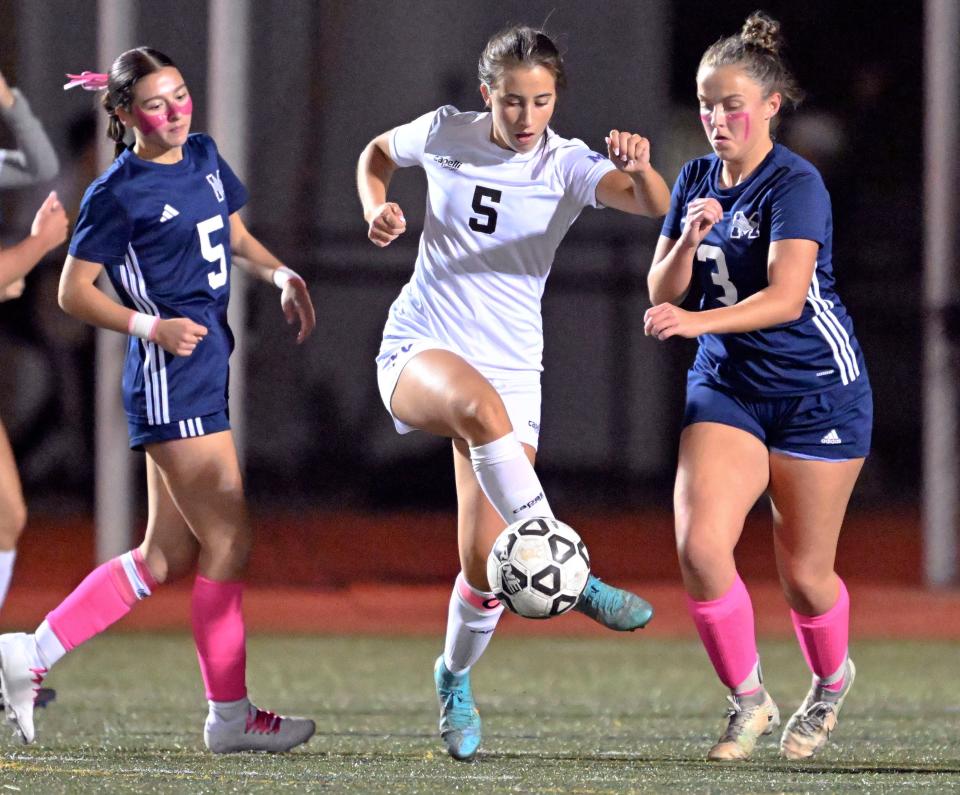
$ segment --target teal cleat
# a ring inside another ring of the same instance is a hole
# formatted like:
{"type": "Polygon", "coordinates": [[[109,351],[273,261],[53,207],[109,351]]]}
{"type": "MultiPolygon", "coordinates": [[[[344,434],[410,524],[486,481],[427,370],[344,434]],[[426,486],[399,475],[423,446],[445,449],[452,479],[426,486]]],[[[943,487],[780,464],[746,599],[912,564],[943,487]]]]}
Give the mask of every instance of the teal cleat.
{"type": "Polygon", "coordinates": [[[631,592],[608,585],[591,574],[588,579],[586,586],[579,600],[573,609],[584,614],[609,629],[617,631],[632,631],[647,626],[655,613],[650,603],[631,592]]]}
{"type": "Polygon", "coordinates": [[[439,725],[440,733],[449,754],[458,761],[472,761],[478,749],[481,738],[481,720],[473,699],[468,671],[460,675],[454,675],[447,670],[442,655],[435,662],[434,677],[441,715],[439,725]]]}

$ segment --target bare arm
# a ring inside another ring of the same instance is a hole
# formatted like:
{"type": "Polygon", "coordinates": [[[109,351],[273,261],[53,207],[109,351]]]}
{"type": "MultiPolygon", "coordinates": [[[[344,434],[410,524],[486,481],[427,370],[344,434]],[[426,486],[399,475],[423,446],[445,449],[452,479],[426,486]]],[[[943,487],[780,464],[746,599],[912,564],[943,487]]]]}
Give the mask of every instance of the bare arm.
{"type": "Polygon", "coordinates": [[[406,230],[405,218],[399,205],[386,199],[389,185],[397,166],[390,157],[389,137],[393,131],[388,131],[374,138],[364,149],[359,158],[357,169],[357,184],[359,196],[363,209],[364,218],[368,224],[368,237],[376,246],[385,247],[406,230]]]}
{"type": "Polygon", "coordinates": [[[650,145],[648,140],[639,135],[613,129],[607,136],[608,156],[618,170],[606,173],[597,185],[596,196],[600,204],[633,214],[655,217],[665,215],[669,208],[670,191],[662,177],[650,164],[650,145]]]}
{"type": "Polygon", "coordinates": [[[786,239],[770,244],[768,259],[768,286],[734,305],[698,312],[687,312],[669,303],[654,306],[645,314],[645,333],[662,340],[674,336],[695,337],[703,334],[742,333],[770,327],[797,319],[801,316],[812,277],[819,248],[817,242],[804,239],[786,239]]]}
{"type": "Polygon", "coordinates": [[[68,223],[66,215],[55,192],[51,192],[36,213],[31,229],[31,234],[19,243],[0,252],[0,292],[24,278],[40,261],[46,254],[60,245],[66,240],[68,223]]]}
{"type": "MultiPolygon", "coordinates": [[[[69,314],[92,325],[126,334],[131,333],[131,318],[138,314],[113,300],[98,288],[95,283],[103,268],[101,264],[78,259],[68,254],[61,277],[58,298],[61,308],[69,314]]],[[[148,339],[154,340],[170,353],[180,356],[189,356],[208,331],[205,327],[186,318],[173,318],[156,322],[148,339]]]]}
{"type": "Polygon", "coordinates": [[[312,332],[316,324],[315,311],[305,281],[297,274],[288,268],[263,245],[246,227],[239,214],[235,212],[230,217],[230,240],[231,252],[238,258],[233,261],[240,267],[252,275],[281,287],[281,306],[288,323],[292,323],[299,318],[298,344],[306,339],[312,332]]]}

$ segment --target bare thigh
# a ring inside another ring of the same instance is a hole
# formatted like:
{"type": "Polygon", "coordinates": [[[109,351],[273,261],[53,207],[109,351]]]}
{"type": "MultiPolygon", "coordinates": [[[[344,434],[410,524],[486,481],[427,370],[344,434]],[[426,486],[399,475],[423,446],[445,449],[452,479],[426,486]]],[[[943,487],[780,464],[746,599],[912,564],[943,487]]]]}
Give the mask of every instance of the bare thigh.
{"type": "Polygon", "coordinates": [[[163,442],[147,445],[147,453],[157,466],[173,503],[199,542],[199,572],[206,577],[220,581],[241,579],[245,571],[251,544],[251,533],[237,456],[231,432],[226,431],[198,437],[163,442]]]}
{"type": "Polygon", "coordinates": [[[717,423],[703,422],[687,426],[681,436],[678,468],[674,494],[676,535],[681,571],[686,589],[693,598],[701,601],[719,598],[729,590],[736,576],[733,552],[742,532],[746,515],[766,489],[769,478],[769,454],[765,445],[753,435],[734,427],[717,423]]]}
{"type": "Polygon", "coordinates": [[[848,502],[865,459],[859,459],[843,462],[829,462],[806,460],[775,453],[770,456],[770,491],[774,521],[774,541],[778,571],[787,600],[793,609],[802,615],[822,615],[837,602],[839,583],[834,569],[837,545],[848,502]]]}
{"type": "Polygon", "coordinates": [[[0,420],[0,550],[10,550],[14,548],[26,522],[27,511],[14,455],[3,423],[0,420]]]}
{"type": "MultiPolygon", "coordinates": [[[[470,585],[482,591],[490,591],[486,575],[486,560],[498,535],[506,526],[502,518],[485,496],[473,469],[467,444],[462,440],[453,440],[453,452],[458,508],[458,546],[462,571],[470,585]]],[[[528,445],[523,444],[524,451],[531,463],[535,463],[536,451],[528,445]]]]}
{"type": "Polygon", "coordinates": [[[502,399],[487,379],[463,358],[447,350],[432,349],[421,352],[407,363],[400,376],[391,399],[391,410],[396,418],[411,426],[437,435],[466,440],[472,446],[488,443],[509,434],[512,430],[502,399]]]}

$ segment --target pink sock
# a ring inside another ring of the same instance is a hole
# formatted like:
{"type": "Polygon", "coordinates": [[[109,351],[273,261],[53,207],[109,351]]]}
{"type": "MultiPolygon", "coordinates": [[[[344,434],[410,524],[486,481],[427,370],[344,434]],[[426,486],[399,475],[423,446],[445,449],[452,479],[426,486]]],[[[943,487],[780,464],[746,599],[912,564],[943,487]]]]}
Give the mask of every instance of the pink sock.
{"type": "Polygon", "coordinates": [[[823,686],[832,691],[839,691],[844,685],[845,665],[848,654],[849,622],[849,596],[844,582],[839,579],[839,595],[836,603],[830,610],[820,616],[806,617],[791,610],[791,616],[798,640],[806,661],[811,670],[818,678],[823,686]]]}
{"type": "Polygon", "coordinates": [[[242,614],[243,582],[217,582],[198,575],[193,588],[191,604],[191,614],[193,631],[199,662],[208,700],[219,702],[237,701],[246,697],[245,670],[245,629],[242,614]]]}
{"type": "Polygon", "coordinates": [[[740,696],[757,691],[761,685],[759,677],[758,658],[754,627],[754,619],[751,600],[743,582],[738,574],[733,584],[725,595],[715,600],[699,602],[687,596],[687,605],[709,657],[721,681],[740,696]]]}
{"type": "Polygon", "coordinates": [[[139,549],[135,549],[96,567],[62,603],[47,615],[46,621],[67,652],[71,650],[107,628],[127,614],[136,602],[150,595],[157,584],[146,566],[139,549]]]}

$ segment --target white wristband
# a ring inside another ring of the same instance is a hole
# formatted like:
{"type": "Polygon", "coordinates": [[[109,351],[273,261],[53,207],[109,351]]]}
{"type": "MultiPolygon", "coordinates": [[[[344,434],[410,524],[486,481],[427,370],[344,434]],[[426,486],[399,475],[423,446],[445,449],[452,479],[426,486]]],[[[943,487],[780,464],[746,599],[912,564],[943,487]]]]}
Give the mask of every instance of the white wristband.
{"type": "Polygon", "coordinates": [[[302,281],[302,277],[290,268],[286,266],[281,266],[273,271],[273,282],[278,288],[282,289],[291,278],[296,278],[302,281]]]}
{"type": "Polygon", "coordinates": [[[156,330],[161,317],[138,312],[132,312],[128,322],[128,334],[150,341],[154,339],[156,334],[156,330]]]}

